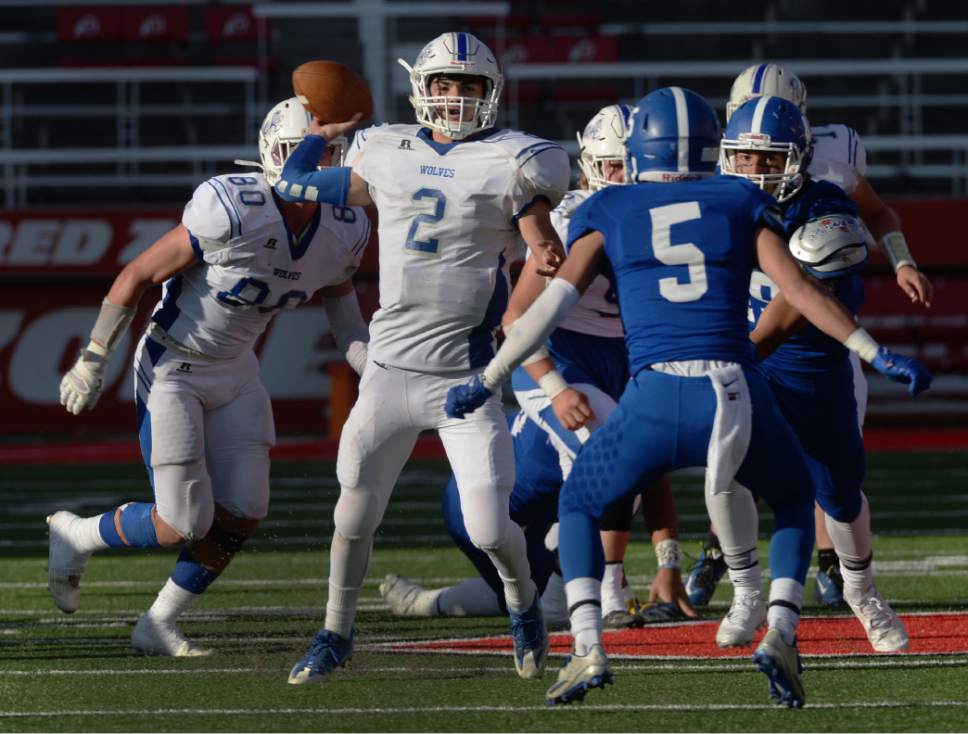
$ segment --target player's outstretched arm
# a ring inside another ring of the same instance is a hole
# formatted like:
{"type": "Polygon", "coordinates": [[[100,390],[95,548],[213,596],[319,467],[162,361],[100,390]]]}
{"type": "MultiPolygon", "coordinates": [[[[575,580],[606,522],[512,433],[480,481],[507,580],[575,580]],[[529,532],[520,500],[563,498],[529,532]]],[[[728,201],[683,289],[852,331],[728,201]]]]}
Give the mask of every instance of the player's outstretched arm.
{"type": "Polygon", "coordinates": [[[362,316],[356,292],[351,278],[342,283],[322,289],[323,303],[337,347],[355,372],[361,377],[366,364],[369,335],[367,325],[362,316]]]}
{"type": "Polygon", "coordinates": [[[900,218],[876,193],[866,178],[859,176],[857,186],[851,195],[858,208],[858,212],[890,263],[895,272],[897,284],[913,303],[921,303],[930,308],[933,297],[933,286],[928,278],[918,270],[902,232],[900,218]]]}
{"type": "Polygon", "coordinates": [[[355,126],[359,119],[358,115],[346,123],[319,125],[315,120],[308,133],[286,160],[280,179],[275,185],[276,192],[286,201],[300,201],[323,202],[341,206],[364,206],[373,204],[366,181],[347,167],[334,167],[318,168],[319,163],[326,151],[327,141],[355,126]]]}
{"type": "Polygon", "coordinates": [[[76,362],[63,378],[60,385],[60,401],[67,411],[75,415],[86,409],[92,409],[99,398],[103,384],[103,376],[108,360],[129,326],[142,295],[151,286],[161,283],[197,262],[187,229],[181,223],[164,235],[123,269],[116,278],[103,302],[86,347],[82,349],[76,362]]]}
{"type": "Polygon", "coordinates": [[[756,239],[756,250],[760,268],[777,284],[791,305],[818,328],[844,344],[880,372],[892,380],[908,384],[910,392],[915,395],[927,389],[933,378],[926,368],[916,359],[894,354],[882,347],[862,328],[858,327],[850,313],[828,292],[802,271],[779,236],[768,228],[759,228],[756,239]]]}
{"type": "Polygon", "coordinates": [[[498,352],[485,369],[483,374],[472,378],[467,384],[449,389],[445,410],[451,417],[462,418],[482,405],[524,360],[542,344],[579,299],[600,269],[600,259],[603,255],[604,239],[600,232],[590,232],[572,244],[571,253],[549,285],[522,317],[517,320],[512,331],[507,337],[498,352]]]}

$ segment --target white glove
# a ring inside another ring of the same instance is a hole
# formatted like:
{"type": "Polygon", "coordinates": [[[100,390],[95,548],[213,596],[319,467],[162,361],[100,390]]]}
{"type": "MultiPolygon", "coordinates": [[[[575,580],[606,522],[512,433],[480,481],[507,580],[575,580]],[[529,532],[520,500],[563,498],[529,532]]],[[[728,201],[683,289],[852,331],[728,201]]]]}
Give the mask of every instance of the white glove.
{"type": "Polygon", "coordinates": [[[108,356],[99,354],[89,349],[82,349],[79,357],[69,372],[65,374],[60,385],[60,402],[70,414],[78,415],[82,410],[93,409],[100,396],[103,384],[103,378],[108,356]]]}

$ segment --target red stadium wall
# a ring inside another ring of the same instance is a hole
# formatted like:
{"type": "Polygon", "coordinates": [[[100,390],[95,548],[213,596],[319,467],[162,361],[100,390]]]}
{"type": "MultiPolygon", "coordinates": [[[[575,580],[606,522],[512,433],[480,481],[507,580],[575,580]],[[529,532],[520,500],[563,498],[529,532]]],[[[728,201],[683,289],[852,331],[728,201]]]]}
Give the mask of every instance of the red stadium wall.
{"type": "MultiPolygon", "coordinates": [[[[64,413],[58,402],[58,382],[86,340],[100,302],[116,272],[180,219],[179,211],[98,211],[0,212],[0,376],[0,436],[62,436],[66,438],[128,433],[134,429],[133,388],[129,369],[136,340],[130,333],[111,362],[105,392],[95,411],[76,418],[64,413]]],[[[968,368],[968,201],[893,201],[919,262],[931,273],[938,290],[932,310],[911,305],[896,288],[883,260],[875,255],[862,322],[881,339],[904,350],[916,351],[943,379],[931,393],[936,401],[909,401],[899,386],[872,381],[871,421],[875,425],[964,423],[968,417],[968,386],[964,385],[968,368]]],[[[344,407],[352,384],[339,369],[342,363],[326,327],[322,306],[311,305],[279,314],[258,345],[265,384],[273,398],[279,433],[307,432],[318,434],[326,430],[334,372],[340,383],[337,412],[344,407]]],[[[376,247],[370,243],[357,286],[367,315],[376,308],[376,247]]],[[[159,294],[148,293],[135,323],[143,323],[159,294]]]]}

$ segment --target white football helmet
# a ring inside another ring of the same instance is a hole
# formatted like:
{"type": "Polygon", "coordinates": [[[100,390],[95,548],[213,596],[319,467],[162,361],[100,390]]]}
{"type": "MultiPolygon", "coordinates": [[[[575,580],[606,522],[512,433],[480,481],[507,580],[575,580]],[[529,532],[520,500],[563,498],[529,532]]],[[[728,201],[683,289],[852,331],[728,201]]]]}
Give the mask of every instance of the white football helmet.
{"type": "Polygon", "coordinates": [[[628,124],[631,114],[631,108],[623,103],[602,108],[589,122],[582,133],[578,134],[579,152],[578,164],[588,183],[589,190],[593,192],[610,185],[623,185],[629,183],[627,172],[621,182],[608,181],[602,170],[602,164],[606,162],[617,162],[625,164],[626,152],[625,140],[628,134],[628,124]]]}
{"type": "Polygon", "coordinates": [[[806,88],[796,75],[773,63],[763,63],[750,66],[737,76],[731,88],[729,99],[726,106],[726,119],[729,120],[735,110],[744,103],[756,97],[768,95],[781,97],[797,105],[801,113],[806,114],[806,88]]]}
{"type": "Polygon", "coordinates": [[[416,118],[419,123],[456,140],[462,139],[476,132],[493,127],[496,121],[500,97],[503,87],[503,77],[494,55],[488,47],[473,35],[462,32],[449,32],[441,35],[426,45],[421,51],[412,67],[402,59],[397,60],[409,73],[412,90],[410,101],[416,112],[416,118]],[[431,96],[430,85],[432,78],[439,75],[452,76],[474,76],[484,78],[484,98],[431,96]],[[461,115],[456,119],[450,119],[440,112],[448,106],[453,107],[459,104],[461,115]],[[473,115],[464,114],[466,109],[473,109],[473,115]]]}
{"type": "MultiPolygon", "coordinates": [[[[256,167],[261,169],[269,185],[274,185],[279,181],[283,167],[288,157],[305,136],[312,119],[311,114],[303,106],[297,97],[292,97],[275,105],[266,116],[259,130],[259,150],[261,162],[235,160],[237,164],[256,167]]],[[[348,140],[343,136],[337,136],[328,146],[333,152],[330,166],[341,166],[348,140]]]]}

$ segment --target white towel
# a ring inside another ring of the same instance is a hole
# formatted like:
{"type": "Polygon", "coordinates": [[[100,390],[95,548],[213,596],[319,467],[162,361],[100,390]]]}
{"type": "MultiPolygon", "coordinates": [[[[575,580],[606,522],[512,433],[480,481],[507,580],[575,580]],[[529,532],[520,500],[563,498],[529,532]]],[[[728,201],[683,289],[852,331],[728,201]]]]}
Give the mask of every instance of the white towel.
{"type": "Polygon", "coordinates": [[[742,367],[734,363],[706,370],[705,374],[711,381],[718,402],[708,448],[705,487],[706,495],[716,495],[727,489],[746,456],[750,444],[752,411],[749,390],[742,367]]]}

